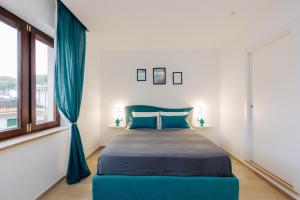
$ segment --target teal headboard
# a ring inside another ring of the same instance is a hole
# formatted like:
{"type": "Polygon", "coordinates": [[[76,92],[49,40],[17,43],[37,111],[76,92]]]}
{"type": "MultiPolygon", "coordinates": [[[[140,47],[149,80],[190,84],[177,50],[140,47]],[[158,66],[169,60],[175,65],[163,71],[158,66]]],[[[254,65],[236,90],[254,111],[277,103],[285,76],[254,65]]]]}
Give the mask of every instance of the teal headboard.
{"type": "Polygon", "coordinates": [[[167,112],[189,112],[193,110],[193,107],[183,108],[165,108],[152,106],[144,105],[133,105],[129,106],[126,106],[125,109],[126,124],[127,126],[129,122],[132,117],[132,112],[167,112]]]}

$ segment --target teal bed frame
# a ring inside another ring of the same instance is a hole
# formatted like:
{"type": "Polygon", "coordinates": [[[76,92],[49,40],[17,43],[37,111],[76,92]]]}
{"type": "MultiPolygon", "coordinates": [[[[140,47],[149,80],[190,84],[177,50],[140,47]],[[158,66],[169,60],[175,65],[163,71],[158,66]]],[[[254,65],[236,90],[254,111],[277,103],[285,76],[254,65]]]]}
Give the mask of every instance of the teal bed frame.
{"type": "Polygon", "coordinates": [[[239,196],[239,180],[235,177],[209,177],[193,176],[189,177],[173,176],[142,176],[94,175],[92,183],[93,200],[238,200],[239,196]]]}
{"type": "MultiPolygon", "coordinates": [[[[235,176],[229,177],[214,177],[192,176],[137,176],[115,175],[100,175],[94,174],[92,181],[92,190],[93,200],[239,200],[239,181],[235,176]]],[[[181,108],[177,109],[163,108],[141,105],[136,105],[132,106],[125,107],[126,122],[129,123],[132,111],[139,112],[151,112],[164,111],[183,112],[190,111],[194,108],[181,108]]]]}

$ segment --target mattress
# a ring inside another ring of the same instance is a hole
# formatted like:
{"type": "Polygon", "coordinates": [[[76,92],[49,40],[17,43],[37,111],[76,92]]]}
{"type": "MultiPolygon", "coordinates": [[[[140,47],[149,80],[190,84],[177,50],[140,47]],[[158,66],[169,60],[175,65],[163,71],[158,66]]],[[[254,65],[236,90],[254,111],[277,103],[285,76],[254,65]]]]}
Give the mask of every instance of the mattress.
{"type": "Polygon", "coordinates": [[[98,161],[97,173],[100,175],[129,175],[152,176],[156,175],[161,176],[204,176],[227,177],[232,176],[232,172],[231,161],[228,155],[224,150],[213,143],[206,138],[198,134],[191,130],[184,130],[179,130],[164,131],[160,130],[146,130],[142,131],[126,130],[121,134],[101,152],[98,161]]]}

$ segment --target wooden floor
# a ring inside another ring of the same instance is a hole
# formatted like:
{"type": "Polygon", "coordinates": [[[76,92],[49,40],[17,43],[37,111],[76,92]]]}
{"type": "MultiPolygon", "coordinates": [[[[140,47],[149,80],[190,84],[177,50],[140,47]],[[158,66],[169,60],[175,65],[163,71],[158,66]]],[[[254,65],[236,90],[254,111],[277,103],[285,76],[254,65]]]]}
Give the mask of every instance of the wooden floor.
{"type": "MultiPolygon", "coordinates": [[[[250,170],[235,160],[233,160],[233,169],[234,173],[238,178],[240,182],[240,200],[288,200],[288,198],[283,195],[271,186],[250,170]]],[[[54,187],[54,188],[44,195],[41,199],[46,200],[88,200],[92,199],[92,188],[91,179],[96,170],[98,156],[101,150],[96,151],[87,161],[91,171],[91,175],[79,183],[71,186],[67,185],[65,179],[54,187]]]]}

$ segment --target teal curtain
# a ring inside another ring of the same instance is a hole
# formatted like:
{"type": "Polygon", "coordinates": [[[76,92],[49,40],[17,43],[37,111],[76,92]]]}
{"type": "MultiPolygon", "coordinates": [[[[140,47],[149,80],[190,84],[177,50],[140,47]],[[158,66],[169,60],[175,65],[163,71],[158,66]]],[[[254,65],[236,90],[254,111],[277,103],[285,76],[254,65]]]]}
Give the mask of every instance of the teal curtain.
{"type": "Polygon", "coordinates": [[[85,58],[86,38],[86,29],[60,0],[57,0],[57,14],[56,53],[55,76],[55,93],[58,107],[63,114],[71,123],[70,131],[71,135],[70,152],[67,173],[67,184],[73,184],[90,175],[90,171],[86,163],[79,130],[77,126],[77,122],[79,115],[82,96],[84,73],[85,58]]]}

